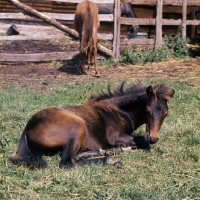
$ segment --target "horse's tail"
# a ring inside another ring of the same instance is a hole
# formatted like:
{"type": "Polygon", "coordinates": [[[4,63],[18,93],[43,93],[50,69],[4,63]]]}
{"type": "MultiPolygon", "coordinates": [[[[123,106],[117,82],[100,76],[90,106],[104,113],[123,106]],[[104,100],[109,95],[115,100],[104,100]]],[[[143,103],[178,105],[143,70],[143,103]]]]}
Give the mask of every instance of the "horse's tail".
{"type": "Polygon", "coordinates": [[[16,153],[17,153],[15,157],[10,157],[7,159],[13,163],[13,164],[24,165],[30,168],[45,168],[47,165],[46,161],[44,160],[42,156],[35,155],[31,153],[31,152],[28,148],[27,141],[26,132],[24,131],[21,136],[19,144],[19,147],[16,153]]]}
{"type": "Polygon", "coordinates": [[[84,17],[82,33],[82,37],[81,52],[82,52],[86,51],[91,42],[93,34],[94,24],[93,19],[94,21],[92,14],[91,7],[88,6],[86,9],[84,17]]]}

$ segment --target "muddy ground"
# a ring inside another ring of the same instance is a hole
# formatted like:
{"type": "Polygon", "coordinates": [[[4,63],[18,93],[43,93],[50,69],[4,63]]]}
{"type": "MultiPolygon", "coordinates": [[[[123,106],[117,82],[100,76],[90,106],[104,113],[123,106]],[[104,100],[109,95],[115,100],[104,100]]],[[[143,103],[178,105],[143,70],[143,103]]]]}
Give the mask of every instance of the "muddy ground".
{"type": "MultiPolygon", "coordinates": [[[[94,77],[94,69],[93,67],[89,70],[87,75],[79,75],[77,70],[79,63],[78,61],[68,62],[61,62],[55,61],[39,63],[27,62],[16,63],[8,62],[0,62],[0,89],[5,89],[13,85],[24,85],[28,83],[33,83],[38,90],[44,91],[51,90],[56,83],[61,82],[71,83],[74,82],[79,82],[86,83],[92,81],[102,81],[106,79],[111,81],[118,80],[116,81],[131,80],[141,80],[148,78],[156,81],[158,80],[163,81],[167,80],[182,81],[186,81],[192,83],[197,87],[200,87],[200,57],[195,57],[197,58],[193,58],[178,60],[171,60],[163,62],[155,63],[148,63],[144,65],[128,65],[112,67],[103,66],[99,66],[100,77],[94,77]]],[[[14,42],[11,44],[7,44],[6,42],[0,44],[0,53],[33,53],[34,51],[38,52],[65,51],[68,47],[65,45],[61,46],[55,43],[51,44],[52,45],[46,44],[40,45],[36,43],[32,43],[30,48],[29,42],[22,42],[20,43],[14,42]]],[[[70,47],[72,49],[77,50],[79,44],[71,44],[70,47]]]]}

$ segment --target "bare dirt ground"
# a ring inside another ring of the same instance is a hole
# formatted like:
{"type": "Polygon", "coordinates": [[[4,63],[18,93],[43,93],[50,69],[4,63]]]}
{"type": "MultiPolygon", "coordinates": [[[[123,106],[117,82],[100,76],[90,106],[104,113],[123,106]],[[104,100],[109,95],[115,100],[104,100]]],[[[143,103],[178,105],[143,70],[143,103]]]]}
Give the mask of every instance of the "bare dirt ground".
{"type": "MultiPolygon", "coordinates": [[[[92,81],[102,81],[106,79],[113,81],[141,80],[148,78],[151,80],[157,80],[164,81],[168,80],[181,81],[186,81],[192,83],[197,87],[200,87],[200,57],[195,57],[197,58],[193,58],[178,60],[171,60],[163,62],[155,63],[148,63],[144,65],[128,65],[112,67],[99,66],[100,77],[94,77],[94,69],[93,67],[89,70],[87,75],[79,75],[77,71],[78,66],[80,62],[48,62],[38,63],[26,62],[16,63],[0,62],[0,89],[5,89],[13,85],[24,85],[28,83],[33,83],[38,90],[44,91],[51,90],[53,85],[59,82],[73,83],[74,82],[86,83],[92,81]]],[[[26,43],[21,43],[21,46],[14,43],[12,48],[4,43],[4,45],[0,45],[0,53],[3,52],[11,53],[15,52],[20,53],[25,52],[29,52],[29,50],[26,43]]],[[[48,44],[40,46],[40,49],[37,44],[33,44],[31,48],[42,51],[43,53],[45,48],[49,50],[59,51],[67,49],[59,46],[55,44],[49,46],[48,44]]],[[[70,47],[76,49],[78,46],[72,46],[70,47]]]]}

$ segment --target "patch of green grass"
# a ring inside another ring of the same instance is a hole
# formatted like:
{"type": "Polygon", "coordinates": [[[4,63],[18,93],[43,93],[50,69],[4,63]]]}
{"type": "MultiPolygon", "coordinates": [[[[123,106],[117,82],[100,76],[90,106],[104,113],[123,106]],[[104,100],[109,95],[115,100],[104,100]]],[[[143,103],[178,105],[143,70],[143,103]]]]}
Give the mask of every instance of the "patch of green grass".
{"type": "MultiPolygon", "coordinates": [[[[82,167],[76,167],[72,169],[59,169],[58,165],[60,159],[58,155],[51,157],[45,157],[48,163],[48,168],[39,170],[31,170],[21,166],[16,166],[8,162],[6,157],[14,155],[17,149],[20,135],[24,128],[28,119],[36,112],[46,107],[53,106],[57,106],[78,105],[85,101],[87,97],[92,93],[107,87],[107,81],[101,83],[93,82],[84,85],[78,82],[73,84],[63,84],[57,85],[57,89],[52,92],[44,93],[38,93],[34,90],[21,87],[12,87],[6,90],[0,92],[0,195],[0,199],[67,199],[122,199],[126,200],[131,199],[144,200],[149,199],[154,200],[163,199],[200,199],[200,136],[200,90],[190,83],[182,82],[168,82],[176,91],[175,95],[169,105],[169,114],[162,125],[160,139],[158,143],[151,146],[151,152],[147,152],[142,150],[135,150],[129,153],[123,153],[114,157],[124,163],[124,169],[119,170],[114,166],[104,166],[100,164],[87,165],[82,167]]],[[[134,132],[134,135],[145,135],[145,127],[143,126],[134,132]]],[[[151,81],[145,80],[144,82],[149,85],[151,81]]],[[[113,82],[113,86],[118,84],[113,82]]]]}

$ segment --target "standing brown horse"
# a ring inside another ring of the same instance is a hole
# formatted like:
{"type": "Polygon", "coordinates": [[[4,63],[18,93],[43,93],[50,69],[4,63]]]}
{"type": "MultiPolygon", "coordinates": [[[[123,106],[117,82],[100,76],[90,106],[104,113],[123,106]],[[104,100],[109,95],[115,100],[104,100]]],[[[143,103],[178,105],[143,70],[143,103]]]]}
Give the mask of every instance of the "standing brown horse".
{"type": "Polygon", "coordinates": [[[97,5],[89,1],[83,1],[77,5],[76,10],[74,21],[74,25],[75,29],[79,34],[80,48],[80,58],[81,56],[80,73],[82,74],[86,74],[85,67],[85,63],[86,55],[88,55],[88,69],[90,65],[91,64],[92,58],[94,58],[95,72],[95,76],[99,76],[99,74],[97,70],[97,58],[96,60],[97,52],[97,31],[100,25],[99,19],[98,16],[98,9],[97,5]]]}
{"type": "Polygon", "coordinates": [[[78,160],[78,155],[87,151],[93,151],[103,149],[109,149],[110,147],[125,146],[129,146],[134,147],[138,145],[136,140],[131,135],[133,131],[143,124],[146,124],[147,135],[143,141],[152,144],[157,142],[159,138],[159,131],[164,119],[168,112],[167,102],[174,96],[174,90],[163,84],[159,84],[147,87],[140,84],[124,89],[124,83],[112,93],[109,87],[107,93],[100,94],[96,97],[92,97],[86,102],[79,106],[57,107],[51,107],[40,111],[32,116],[28,122],[21,136],[17,153],[15,157],[10,158],[10,161],[16,164],[25,164],[26,166],[39,168],[46,166],[46,161],[39,155],[62,152],[60,164],[60,168],[67,168],[76,165],[80,165],[84,164],[82,160],[78,160]]]}

